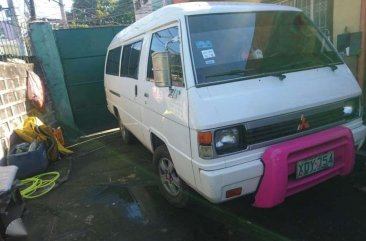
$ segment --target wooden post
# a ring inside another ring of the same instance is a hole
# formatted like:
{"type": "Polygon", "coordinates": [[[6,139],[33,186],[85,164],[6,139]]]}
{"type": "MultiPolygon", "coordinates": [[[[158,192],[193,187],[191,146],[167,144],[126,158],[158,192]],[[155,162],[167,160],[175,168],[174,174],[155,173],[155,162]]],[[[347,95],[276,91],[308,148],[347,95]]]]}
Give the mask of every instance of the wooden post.
{"type": "Polygon", "coordinates": [[[366,0],[361,0],[361,6],[360,25],[360,32],[362,32],[362,37],[361,52],[359,57],[358,66],[358,81],[360,86],[362,90],[364,89],[365,81],[365,77],[366,59],[366,0]]]}

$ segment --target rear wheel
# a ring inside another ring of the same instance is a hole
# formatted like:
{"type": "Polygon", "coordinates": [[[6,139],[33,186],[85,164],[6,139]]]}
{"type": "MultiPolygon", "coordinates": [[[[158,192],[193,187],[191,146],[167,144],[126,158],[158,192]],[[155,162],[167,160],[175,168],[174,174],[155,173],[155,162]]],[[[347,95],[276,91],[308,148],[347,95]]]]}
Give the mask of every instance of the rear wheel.
{"type": "Polygon", "coordinates": [[[129,144],[128,145],[133,143],[134,141],[134,137],[132,133],[124,126],[120,117],[118,117],[119,126],[122,138],[122,142],[125,144],[129,144]]]}
{"type": "Polygon", "coordinates": [[[187,185],[181,180],[176,171],[166,146],[162,145],[157,148],[154,153],[153,159],[156,166],[157,172],[159,179],[159,189],[162,194],[167,200],[168,202],[177,207],[185,207],[188,203],[189,198],[187,185]]]}

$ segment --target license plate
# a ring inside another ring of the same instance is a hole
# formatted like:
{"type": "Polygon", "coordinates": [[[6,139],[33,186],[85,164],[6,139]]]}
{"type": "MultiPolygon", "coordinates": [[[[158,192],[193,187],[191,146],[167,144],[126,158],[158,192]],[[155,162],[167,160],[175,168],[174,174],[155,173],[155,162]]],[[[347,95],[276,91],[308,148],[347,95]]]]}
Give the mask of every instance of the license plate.
{"type": "Polygon", "coordinates": [[[334,166],[334,153],[335,152],[331,151],[321,155],[311,158],[297,162],[296,171],[296,178],[301,178],[334,166]]]}

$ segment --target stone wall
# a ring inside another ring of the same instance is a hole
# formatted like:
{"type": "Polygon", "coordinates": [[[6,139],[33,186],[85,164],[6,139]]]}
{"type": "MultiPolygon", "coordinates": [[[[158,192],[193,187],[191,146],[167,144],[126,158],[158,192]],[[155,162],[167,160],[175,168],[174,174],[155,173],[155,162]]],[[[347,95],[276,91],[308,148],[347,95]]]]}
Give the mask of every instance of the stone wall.
{"type": "Polygon", "coordinates": [[[33,64],[8,63],[0,62],[0,143],[1,141],[0,150],[0,165],[1,165],[5,156],[9,141],[9,138],[15,128],[22,123],[27,116],[36,116],[42,120],[42,121],[50,126],[56,126],[56,120],[52,106],[52,102],[47,90],[47,85],[46,88],[46,104],[45,109],[42,113],[35,109],[31,103],[26,99],[27,70],[33,70],[43,79],[42,71],[33,64]]]}

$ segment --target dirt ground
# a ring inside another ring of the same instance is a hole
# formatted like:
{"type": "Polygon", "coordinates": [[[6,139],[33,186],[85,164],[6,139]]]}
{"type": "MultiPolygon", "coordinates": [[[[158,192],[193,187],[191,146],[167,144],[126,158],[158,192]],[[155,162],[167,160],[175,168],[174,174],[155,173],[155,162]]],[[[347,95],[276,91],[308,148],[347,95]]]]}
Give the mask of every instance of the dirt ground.
{"type": "Polygon", "coordinates": [[[219,205],[211,204],[193,193],[191,203],[187,208],[178,209],[167,204],[156,188],[156,178],[151,163],[152,155],[139,143],[130,146],[122,145],[118,131],[82,140],[73,149],[76,153],[70,158],[62,160],[49,167],[60,171],[63,177],[70,170],[69,180],[65,183],[43,197],[27,201],[28,211],[23,219],[28,229],[30,241],[103,240],[111,241],[138,240],[175,241],[255,240],[366,240],[366,172],[363,158],[359,156],[355,172],[347,177],[338,177],[311,189],[286,199],[283,204],[271,209],[259,209],[251,207],[251,197],[244,197],[219,205]]]}

